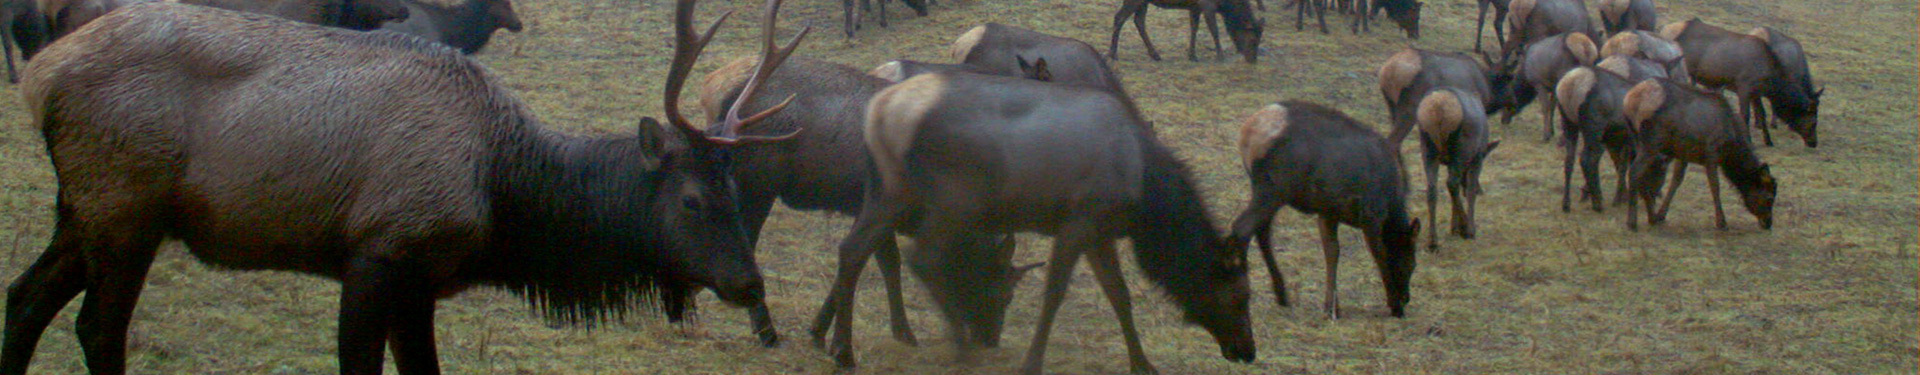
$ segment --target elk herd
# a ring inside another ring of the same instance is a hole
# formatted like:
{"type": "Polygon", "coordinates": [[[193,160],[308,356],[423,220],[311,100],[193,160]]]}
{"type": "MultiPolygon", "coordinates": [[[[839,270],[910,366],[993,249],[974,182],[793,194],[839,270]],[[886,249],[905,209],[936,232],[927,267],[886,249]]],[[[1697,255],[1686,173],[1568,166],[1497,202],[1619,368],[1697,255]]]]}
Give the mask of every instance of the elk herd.
{"type": "MultiPolygon", "coordinates": [[[[854,292],[869,258],[880,268],[895,340],[917,344],[902,298],[901,264],[925,285],[962,357],[998,344],[1013,289],[1032,269],[1044,269],[1044,295],[1022,372],[1042,373],[1049,336],[1076,267],[1084,258],[1118,321],[1132,373],[1154,373],[1135,323],[1117,242],[1128,239],[1137,269],[1234,362],[1255,360],[1247,247],[1258,246],[1279,305],[1292,303],[1273,253],[1273,218],[1283,206],[1316,217],[1326,264],[1322,310],[1337,319],[1338,226],[1358,228],[1380,275],[1390,316],[1407,315],[1422,223],[1405,203],[1412,192],[1400,143],[1417,134],[1426,181],[1427,249],[1439,249],[1438,191],[1447,190],[1451,236],[1473,240],[1481,177],[1501,142],[1491,118],[1506,123],[1538,99],[1548,142],[1558,133],[1564,148],[1562,211],[1572,211],[1575,158],[1586,180],[1578,198],[1604,210],[1597,162],[1606,153],[1618,174],[1614,203],[1627,205],[1627,226],[1662,222],[1690,163],[1705,166],[1718,227],[1727,228],[1718,193],[1724,176],[1762,227],[1770,229],[1777,182],[1754,150],[1750,128],[1769,146],[1775,117],[1814,148],[1820,97],[1800,42],[1771,27],[1739,33],[1695,19],[1658,26],[1652,0],[1493,0],[1477,4],[1494,10],[1496,51],[1474,54],[1410,48],[1383,57],[1376,73],[1388,120],[1385,136],[1337,107],[1290,99],[1258,107],[1240,123],[1239,153],[1251,185],[1247,206],[1228,226],[1216,226],[1187,163],[1165,144],[1111,67],[1122,28],[1131,18],[1150,59],[1159,60],[1142,21],[1148,5],[1189,10],[1189,59],[1196,59],[1202,18],[1220,55],[1218,19],[1245,62],[1257,62],[1265,22],[1248,0],[1124,0],[1114,16],[1106,55],[1082,41],[993,22],[964,31],[950,47],[952,63],[894,60],[866,69],[794,54],[810,27],[777,45],[778,0],[766,3],[758,57],[737,57],[695,83],[703,117],[683,115],[680,97],[704,48],[727,15],[695,30],[695,0],[675,1],[671,62],[663,86],[663,120],[642,117],[631,135],[597,138],[564,134],[546,125],[499,78],[472,59],[498,29],[524,28],[509,0],[467,0],[454,4],[401,0],[0,0],[9,74],[44,138],[59,184],[53,236],[43,254],[8,288],[0,374],[25,374],[43,332],[66,303],[85,292],[75,330],[91,373],[124,374],[128,325],[159,243],[178,239],[202,262],[232,269],[295,271],[341,281],[337,353],[341,373],[378,374],[389,350],[401,374],[439,373],[433,325],[435,301],[478,285],[510,289],[555,322],[578,323],[657,311],[679,322],[703,289],[747,311],[761,345],[780,343],[754,252],[776,200],[796,210],[825,210],[856,218],[838,248],[836,276],[808,332],[842,369],[853,368],[854,292]],[[1016,265],[1013,233],[1049,235],[1055,244],[1044,263],[1016,265]],[[26,62],[16,75],[14,47],[26,62]]],[[[1330,10],[1352,13],[1355,33],[1382,11],[1411,38],[1419,38],[1422,2],[1295,0],[1296,30],[1330,10]]],[[[852,0],[844,0],[847,35],[859,26],[852,0]]],[[[924,17],[926,0],[902,1],[924,17]]]]}

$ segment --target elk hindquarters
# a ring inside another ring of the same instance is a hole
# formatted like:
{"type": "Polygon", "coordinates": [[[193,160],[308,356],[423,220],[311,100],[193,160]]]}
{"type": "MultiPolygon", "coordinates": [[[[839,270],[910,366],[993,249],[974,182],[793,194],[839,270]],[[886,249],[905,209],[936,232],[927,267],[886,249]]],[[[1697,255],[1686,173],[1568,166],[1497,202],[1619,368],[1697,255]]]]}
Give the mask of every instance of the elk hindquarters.
{"type": "Polygon", "coordinates": [[[1239,146],[1242,153],[1244,165],[1250,170],[1258,159],[1262,158],[1272,146],[1285,132],[1290,124],[1288,120],[1288,110],[1283,104],[1275,103],[1267,106],[1243,121],[1239,146]]]}
{"type": "Polygon", "coordinates": [[[1390,57],[1379,69],[1377,74],[1381,92],[1390,106],[1396,103],[1405,88],[1411,86],[1414,80],[1421,71],[1423,62],[1419,50],[1406,49],[1390,57]]]}
{"type": "Polygon", "coordinates": [[[1662,27],[1660,31],[1660,37],[1669,40],[1678,40],[1679,36],[1685,33],[1687,29],[1695,20],[1687,20],[1689,21],[1674,22],[1662,27]]]}
{"type": "Polygon", "coordinates": [[[1573,119],[1577,119],[1581,108],[1588,96],[1595,81],[1594,71],[1590,68],[1580,67],[1570,71],[1557,83],[1555,94],[1563,116],[1573,119]]]}
{"type": "Polygon", "coordinates": [[[1592,65],[1599,57],[1598,49],[1592,39],[1584,33],[1578,32],[1568,33],[1564,41],[1565,49],[1582,65],[1592,65]]]}
{"type": "Polygon", "coordinates": [[[1441,151],[1445,149],[1447,142],[1440,141],[1458,131],[1465,116],[1461,98],[1452,90],[1437,90],[1428,95],[1419,103],[1416,115],[1416,121],[1421,131],[1426,134],[1441,151]]]}
{"type": "Polygon", "coordinates": [[[964,62],[973,49],[982,41],[988,30],[988,25],[979,25],[962,34],[950,47],[950,55],[957,61],[964,62]]]}
{"type": "Polygon", "coordinates": [[[1623,109],[1636,131],[1644,131],[1647,126],[1645,122],[1650,119],[1664,106],[1667,95],[1663,86],[1657,80],[1646,80],[1632,87],[1625,96],[1622,103],[1623,109]]]}
{"type": "Polygon", "coordinates": [[[905,157],[926,117],[936,109],[948,87],[948,77],[943,74],[928,74],[914,77],[886,88],[875,94],[868,104],[865,115],[864,134],[866,145],[882,183],[883,191],[891,194],[900,192],[905,172],[905,157]]]}

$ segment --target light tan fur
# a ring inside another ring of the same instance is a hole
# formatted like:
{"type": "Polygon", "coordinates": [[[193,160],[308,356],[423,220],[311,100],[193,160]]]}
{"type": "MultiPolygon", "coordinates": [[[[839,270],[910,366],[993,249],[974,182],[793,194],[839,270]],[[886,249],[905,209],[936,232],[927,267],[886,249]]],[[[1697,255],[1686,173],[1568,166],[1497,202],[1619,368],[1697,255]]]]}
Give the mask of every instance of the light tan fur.
{"type": "Polygon", "coordinates": [[[1640,54],[1640,49],[1641,39],[1639,34],[1628,32],[1623,32],[1616,34],[1607,40],[1602,47],[1600,52],[1602,56],[1635,56],[1640,54]]]}
{"type": "Polygon", "coordinates": [[[1245,119],[1242,124],[1239,146],[1242,153],[1244,166],[1251,169],[1255,161],[1264,156],[1278,138],[1283,135],[1290,125],[1287,120],[1289,110],[1281,104],[1275,103],[1267,106],[1245,119]]]}
{"type": "Polygon", "coordinates": [[[1646,80],[1636,85],[1628,91],[1623,100],[1623,109],[1636,131],[1641,130],[1645,122],[1656,114],[1666,101],[1666,95],[1664,87],[1658,82],[1651,80],[1646,80]]]}
{"type": "Polygon", "coordinates": [[[1565,40],[1564,44],[1569,51],[1581,65],[1592,65],[1599,56],[1598,49],[1592,39],[1584,33],[1575,32],[1568,35],[1565,40]]]}
{"type": "MultiPolygon", "coordinates": [[[[1458,97],[1450,91],[1434,91],[1421,100],[1416,113],[1416,121],[1421,131],[1436,140],[1443,139],[1458,130],[1464,117],[1464,113],[1458,97]]],[[[1439,151],[1446,152],[1446,144],[1443,142],[1434,142],[1439,151]]]]}
{"type": "Polygon", "coordinates": [[[1560,111],[1568,117],[1577,117],[1595,81],[1595,73],[1592,69],[1585,67],[1579,67],[1570,71],[1558,82],[1555,92],[1556,98],[1560,107],[1560,111]]]}
{"type": "Polygon", "coordinates": [[[1746,34],[1754,36],[1763,40],[1771,42],[1772,40],[1771,36],[1771,32],[1767,29],[1763,27],[1756,27],[1752,29],[1746,34]]]}
{"type": "Polygon", "coordinates": [[[889,61],[869,71],[868,75],[886,80],[890,82],[899,82],[903,79],[902,64],[898,61],[889,61]]]}
{"type": "MultiPolygon", "coordinates": [[[[1624,77],[1632,75],[1627,57],[1619,55],[1610,55],[1599,63],[1595,65],[1600,69],[1608,71],[1624,77]]],[[[1563,83],[1565,82],[1563,77],[1563,83]]]]}
{"type": "Polygon", "coordinates": [[[1519,30],[1525,25],[1536,4],[1536,0],[1512,0],[1509,4],[1509,24],[1510,30],[1519,30]]]}
{"type": "Polygon", "coordinates": [[[1423,63],[1419,51],[1411,49],[1406,49],[1390,57],[1379,69],[1377,74],[1381,92],[1390,106],[1395,103],[1403,90],[1410,85],[1414,79],[1421,71],[1423,63]]]}
{"type": "Polygon", "coordinates": [[[867,147],[882,181],[883,192],[888,195],[900,194],[903,188],[901,180],[905,173],[905,155],[911,146],[924,119],[943,100],[941,96],[948,79],[944,74],[925,74],[888,87],[875,94],[868,104],[865,115],[864,134],[867,147]]]}
{"type": "Polygon", "coordinates": [[[981,40],[987,31],[987,25],[979,25],[962,34],[950,47],[950,55],[956,62],[965,60],[967,55],[981,40]]]}
{"type": "Polygon", "coordinates": [[[1602,0],[1599,5],[1601,14],[1605,20],[1619,20],[1629,9],[1631,2],[1630,0],[1602,0]]]}
{"type": "Polygon", "coordinates": [[[1684,33],[1689,24],[1687,20],[1678,22],[1671,23],[1661,28],[1660,33],[1661,37],[1668,40],[1678,40],[1678,36],[1684,33]]]}
{"type": "Polygon", "coordinates": [[[754,71],[758,62],[757,57],[741,57],[731,61],[722,67],[706,75],[703,79],[699,96],[700,106],[706,112],[706,116],[710,118],[718,115],[725,110],[727,95],[732,95],[733,88],[745,85],[745,81],[754,71]]]}

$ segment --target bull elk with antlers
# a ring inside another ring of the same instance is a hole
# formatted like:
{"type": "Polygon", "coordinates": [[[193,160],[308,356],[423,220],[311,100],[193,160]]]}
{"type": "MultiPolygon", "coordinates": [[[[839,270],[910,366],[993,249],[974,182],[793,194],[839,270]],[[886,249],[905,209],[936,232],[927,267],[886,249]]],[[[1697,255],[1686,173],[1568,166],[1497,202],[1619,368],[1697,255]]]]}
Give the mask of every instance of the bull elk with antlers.
{"type": "MultiPolygon", "coordinates": [[[[46,48],[28,70],[22,90],[60,180],[54,235],[44,254],[9,287],[0,374],[23,374],[43,331],[68,301],[86,291],[76,326],[88,368],[95,374],[123,374],[128,325],[160,241],[180,239],[201,262],[231,269],[295,271],[342,281],[338,355],[342,374],[378,374],[389,344],[401,374],[438,374],[433,326],[434,301],[478,285],[502,287],[519,293],[552,320],[575,323],[616,315],[653,302],[664,282],[683,281],[714,290],[722,300],[738,305],[758,305],[765,295],[761,277],[738,220],[728,155],[746,144],[777,141],[786,137],[737,136],[737,129],[778,112],[775,108],[741,119],[735,111],[709,129],[699,129],[679,113],[677,95],[710,35],[692,31],[693,0],[681,0],[676,6],[674,55],[663,98],[670,129],[644,118],[636,136],[596,139],[561,134],[545,126],[487,69],[447,48],[397,34],[351,32],[211,8],[167,3],[141,3],[106,16],[46,48]]],[[[770,42],[759,76],[770,73],[794,46],[775,50],[770,42]]],[[[764,20],[771,40],[779,0],[771,0],[764,20]]]]}

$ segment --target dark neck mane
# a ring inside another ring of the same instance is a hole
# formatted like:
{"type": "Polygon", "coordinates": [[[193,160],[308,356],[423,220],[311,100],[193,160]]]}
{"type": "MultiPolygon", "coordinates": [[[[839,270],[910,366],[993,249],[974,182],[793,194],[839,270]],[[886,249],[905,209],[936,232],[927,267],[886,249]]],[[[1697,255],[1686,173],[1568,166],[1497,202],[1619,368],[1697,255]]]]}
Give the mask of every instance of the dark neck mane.
{"type": "Polygon", "coordinates": [[[1719,167],[1724,175],[1728,177],[1734,188],[1744,193],[1761,183],[1759,170],[1764,164],[1755,154],[1747,134],[1728,134],[1737,141],[1721,143],[1718,150],[1720,163],[1719,167]]]}
{"type": "Polygon", "coordinates": [[[1150,135],[1143,137],[1141,151],[1143,155],[1142,198],[1138,205],[1131,237],[1138,265],[1150,280],[1162,287],[1182,306],[1191,306],[1194,299],[1208,294],[1213,281],[1223,278],[1220,254],[1215,254],[1212,244],[1221,234],[1210,222],[1204,202],[1187,171],[1178,159],[1162,146],[1152,141],[1150,135]]]}

